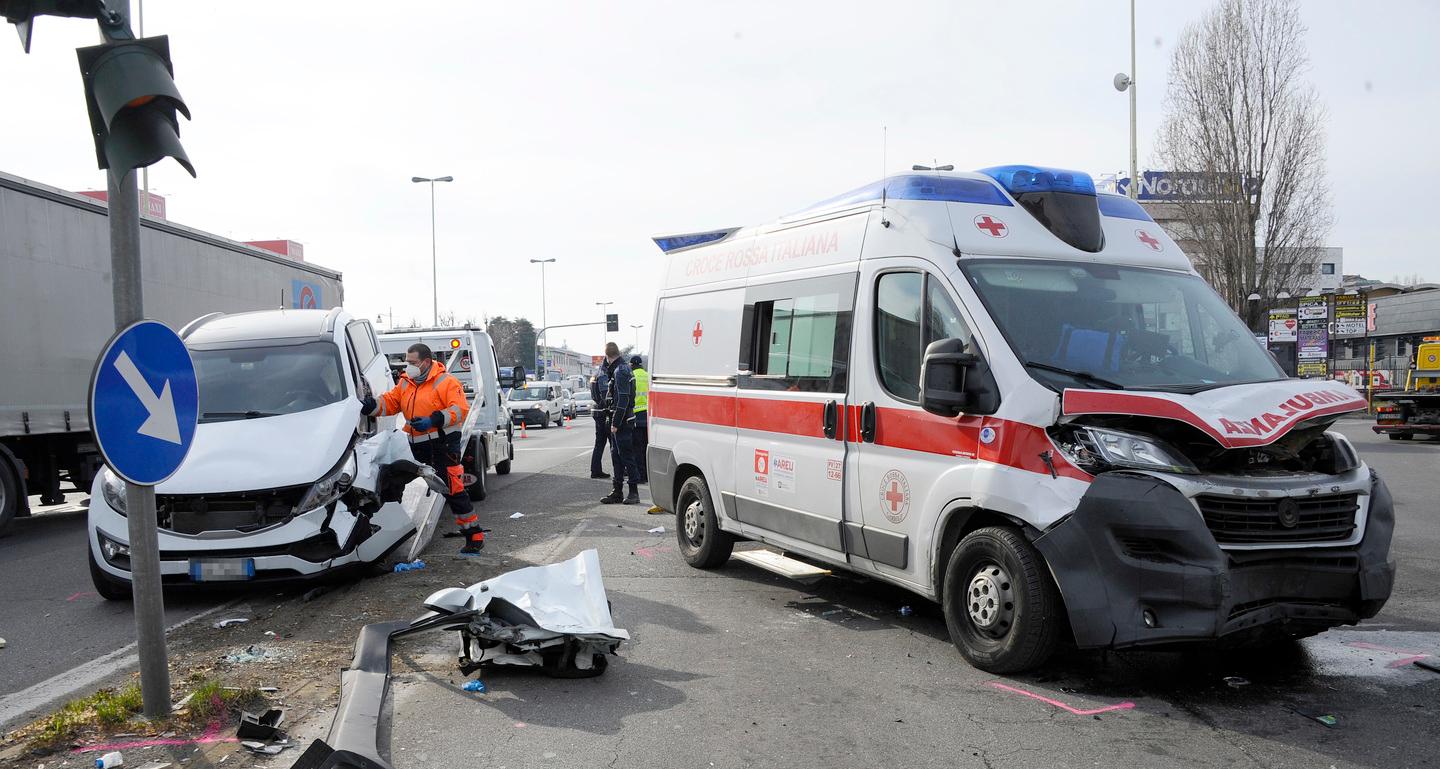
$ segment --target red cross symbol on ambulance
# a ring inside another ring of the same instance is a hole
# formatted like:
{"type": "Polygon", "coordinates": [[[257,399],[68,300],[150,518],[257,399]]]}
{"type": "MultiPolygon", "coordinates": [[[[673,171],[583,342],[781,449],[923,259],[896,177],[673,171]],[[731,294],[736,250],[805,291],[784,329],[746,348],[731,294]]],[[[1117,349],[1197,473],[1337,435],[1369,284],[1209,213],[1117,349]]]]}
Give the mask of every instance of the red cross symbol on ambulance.
{"type": "Polygon", "coordinates": [[[1160,251],[1163,247],[1160,241],[1143,229],[1138,229],[1134,232],[1138,240],[1154,251],[1160,251]]]}
{"type": "Polygon", "coordinates": [[[901,490],[898,481],[892,479],[888,490],[883,494],[893,514],[898,513],[905,500],[905,496],[901,490]]]}
{"type": "Polygon", "coordinates": [[[697,320],[691,333],[694,346],[698,346],[701,344],[701,340],[703,336],[703,328],[701,322],[697,320]]]}
{"type": "Polygon", "coordinates": [[[1008,226],[1001,221],[988,215],[979,215],[973,219],[976,228],[988,233],[991,237],[1002,238],[1008,235],[1008,226]]]}

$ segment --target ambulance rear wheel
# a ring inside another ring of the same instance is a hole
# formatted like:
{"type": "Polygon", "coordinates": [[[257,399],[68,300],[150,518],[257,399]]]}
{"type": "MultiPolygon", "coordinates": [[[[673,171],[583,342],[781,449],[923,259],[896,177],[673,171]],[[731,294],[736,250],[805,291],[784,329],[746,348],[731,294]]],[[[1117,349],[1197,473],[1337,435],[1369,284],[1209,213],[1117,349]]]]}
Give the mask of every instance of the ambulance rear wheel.
{"type": "Polygon", "coordinates": [[[1002,527],[985,527],[966,535],[950,554],[943,584],[943,611],[952,641],[970,664],[987,672],[1006,675],[1038,667],[1054,652],[1063,631],[1063,602],[1038,551],[1017,531],[1002,527]]]}
{"type": "Polygon", "coordinates": [[[690,566],[701,569],[713,569],[725,563],[730,557],[735,542],[732,536],[720,530],[711,496],[703,477],[697,475],[689,478],[681,485],[676,502],[676,520],[677,542],[682,556],[690,566]]]}

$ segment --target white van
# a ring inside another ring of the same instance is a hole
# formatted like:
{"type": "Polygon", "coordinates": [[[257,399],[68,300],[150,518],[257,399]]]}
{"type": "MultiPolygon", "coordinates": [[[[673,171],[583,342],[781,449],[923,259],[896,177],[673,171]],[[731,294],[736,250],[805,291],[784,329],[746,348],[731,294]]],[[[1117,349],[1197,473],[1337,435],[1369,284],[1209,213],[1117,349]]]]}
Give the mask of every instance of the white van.
{"type": "MultiPolygon", "coordinates": [[[[203,316],[179,331],[195,364],[200,412],[193,445],[179,470],[156,488],[162,582],[166,585],[218,582],[299,580],[319,577],[346,568],[377,564],[417,533],[415,519],[401,503],[404,487],[416,478],[414,458],[377,467],[365,448],[390,427],[361,414],[360,400],[388,389],[392,380],[369,321],[335,310],[279,310],[203,316]],[[379,484],[365,487],[361,480],[378,476],[379,484]]],[[[106,468],[94,480],[88,512],[89,568],[97,592],[106,599],[126,599],[131,593],[125,482],[106,468]]]]}
{"type": "Polygon", "coordinates": [[[446,327],[389,331],[379,335],[380,348],[388,360],[393,376],[403,369],[406,352],[411,345],[421,343],[429,347],[437,360],[445,365],[447,372],[457,377],[470,403],[470,418],[474,420],[470,441],[466,445],[462,463],[467,473],[476,479],[467,489],[476,502],[485,499],[487,492],[486,474],[492,467],[498,476],[510,473],[514,454],[511,420],[502,388],[516,386],[514,381],[503,381],[491,339],[485,331],[469,327],[446,327]]]}
{"type": "Polygon", "coordinates": [[[538,425],[541,429],[548,428],[552,423],[560,424],[567,412],[565,391],[560,383],[549,381],[530,381],[517,385],[509,394],[508,401],[513,422],[538,425]]]}
{"type": "Polygon", "coordinates": [[[928,172],[891,177],[767,225],[655,238],[669,259],[654,322],[648,463],[654,502],[676,515],[679,549],[690,565],[709,569],[725,563],[737,539],[758,540],[786,552],[790,559],[752,559],[782,571],[815,563],[894,583],[941,603],[954,644],[973,665],[997,673],[1038,666],[1062,640],[1086,649],[1156,646],[1186,642],[1256,642],[1307,635],[1376,615],[1391,593],[1393,508],[1387,489],[1342,435],[1326,430],[1340,414],[1364,408],[1365,401],[1341,383],[1289,380],[1161,228],[1133,200],[1097,192],[1085,173],[1009,165],[976,173],[928,172]]]}

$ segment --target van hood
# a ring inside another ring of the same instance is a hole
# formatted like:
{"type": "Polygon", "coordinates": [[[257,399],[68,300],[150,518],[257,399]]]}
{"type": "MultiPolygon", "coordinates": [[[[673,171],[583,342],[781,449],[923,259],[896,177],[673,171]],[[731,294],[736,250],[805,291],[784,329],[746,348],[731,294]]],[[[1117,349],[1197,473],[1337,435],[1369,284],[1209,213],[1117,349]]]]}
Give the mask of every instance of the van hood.
{"type": "Polygon", "coordinates": [[[1158,392],[1067,389],[1062,394],[1062,415],[1119,414],[1151,417],[1181,421],[1200,429],[1226,449],[1268,445],[1298,425],[1322,417],[1336,418],[1340,414],[1366,408],[1366,401],[1357,391],[1339,382],[1289,379],[1278,381],[1227,386],[1192,394],[1158,392]]]}
{"type": "Polygon", "coordinates": [[[156,487],[161,494],[210,494],[268,489],[314,483],[336,466],[356,433],[360,414],[358,402],[351,398],[321,408],[272,417],[204,423],[197,426],[192,446],[185,460],[173,477],[156,487]]]}

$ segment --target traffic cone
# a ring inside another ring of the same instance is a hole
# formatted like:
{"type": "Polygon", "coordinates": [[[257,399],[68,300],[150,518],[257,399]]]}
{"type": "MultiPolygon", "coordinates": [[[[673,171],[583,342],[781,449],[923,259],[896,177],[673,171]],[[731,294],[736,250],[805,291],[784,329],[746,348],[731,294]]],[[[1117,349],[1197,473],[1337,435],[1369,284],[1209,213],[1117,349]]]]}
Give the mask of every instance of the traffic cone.
{"type": "Polygon", "coordinates": [[[522,419],[521,425],[521,429],[519,439],[525,439],[528,437],[526,429],[527,425],[526,421],[522,419]]]}
{"type": "Polygon", "coordinates": [[[563,418],[563,426],[565,430],[570,430],[571,426],[572,418],[567,416],[563,418]]]}

